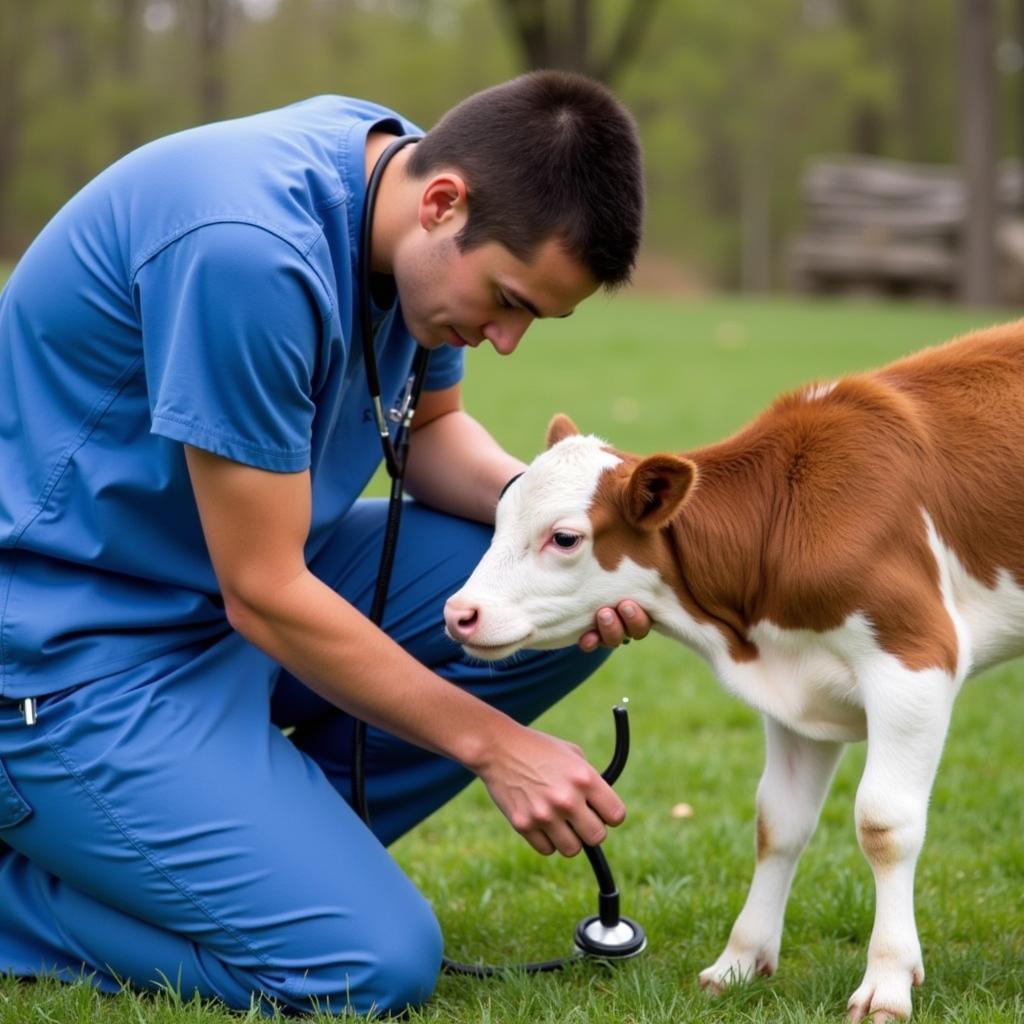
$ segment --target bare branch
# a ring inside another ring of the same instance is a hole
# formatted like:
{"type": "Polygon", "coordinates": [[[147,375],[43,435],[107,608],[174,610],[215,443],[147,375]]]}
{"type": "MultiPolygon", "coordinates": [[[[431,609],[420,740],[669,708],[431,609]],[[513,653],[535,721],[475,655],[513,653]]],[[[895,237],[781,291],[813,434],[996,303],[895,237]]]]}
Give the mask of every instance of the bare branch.
{"type": "Polygon", "coordinates": [[[635,0],[628,9],[615,41],[605,59],[599,63],[595,62],[593,75],[607,83],[611,83],[623,69],[634,57],[643,39],[659,0],[635,0]]]}

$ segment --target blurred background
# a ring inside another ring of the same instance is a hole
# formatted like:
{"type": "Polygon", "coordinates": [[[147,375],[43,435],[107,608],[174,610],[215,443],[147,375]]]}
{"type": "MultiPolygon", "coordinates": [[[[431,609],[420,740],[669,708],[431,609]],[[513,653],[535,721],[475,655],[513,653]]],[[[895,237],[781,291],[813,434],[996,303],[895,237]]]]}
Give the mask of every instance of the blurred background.
{"type": "MultiPolygon", "coordinates": [[[[466,401],[508,450],[530,459],[557,409],[626,450],[645,452],[708,443],[739,427],[781,389],[887,361],[908,350],[1014,313],[1024,299],[1024,0],[0,0],[0,280],[51,214],[97,171],[148,139],[204,122],[251,113],[326,91],[361,96],[395,107],[426,128],[461,97],[535,66],[581,69],[607,82],[636,113],[646,150],[650,194],[647,234],[634,290],[589,300],[571,320],[539,322],[512,361],[484,347],[467,354],[473,374],[466,401]],[[876,299],[838,305],[820,295],[876,299]]],[[[558,1021],[837,1020],[860,970],[871,927],[871,879],[849,821],[864,751],[854,749],[842,764],[811,852],[799,870],[787,920],[786,971],[771,983],[733,990],[722,1010],[703,1003],[693,977],[716,954],[747,884],[763,732],[757,715],[716,686],[704,664],[661,637],[628,648],[539,723],[581,744],[597,765],[608,760],[611,704],[626,693],[633,709],[634,753],[621,786],[631,817],[613,843],[625,911],[647,926],[653,952],[630,969],[545,979],[445,980],[423,1021],[558,1021]]],[[[946,747],[917,885],[929,980],[915,1020],[1019,1022],[1024,1001],[1024,875],[1021,719],[1024,663],[1015,663],[964,689],[946,747]]],[[[588,871],[535,857],[509,830],[478,783],[393,848],[401,863],[438,909],[452,953],[501,961],[553,955],[593,895],[588,871]]],[[[0,979],[1,1019],[85,1020],[84,997],[0,979]]],[[[139,1020],[143,1011],[125,995],[95,1019],[139,1020]]],[[[159,1019],[221,1021],[189,1005],[159,1019]]],[[[381,473],[370,493],[388,493],[381,473]]]]}
{"type": "Polygon", "coordinates": [[[0,0],[0,261],[11,264],[46,220],[78,187],[118,156],[154,137],[200,123],[254,112],[325,91],[359,95],[395,107],[425,127],[466,94],[535,66],[579,69],[607,82],[636,113],[647,153],[650,195],[647,237],[638,286],[686,294],[728,290],[930,297],[978,304],[1024,300],[1024,0],[766,0],[744,3],[692,0],[0,0]]]}

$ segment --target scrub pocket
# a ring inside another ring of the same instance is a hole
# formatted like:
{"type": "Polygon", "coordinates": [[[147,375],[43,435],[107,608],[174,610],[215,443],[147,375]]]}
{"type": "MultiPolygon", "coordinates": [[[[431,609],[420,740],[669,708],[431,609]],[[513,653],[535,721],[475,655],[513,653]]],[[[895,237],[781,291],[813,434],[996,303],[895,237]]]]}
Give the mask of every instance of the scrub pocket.
{"type": "Polygon", "coordinates": [[[0,761],[0,830],[12,827],[22,822],[32,814],[32,809],[22,797],[7,774],[2,761],[0,761]]]}

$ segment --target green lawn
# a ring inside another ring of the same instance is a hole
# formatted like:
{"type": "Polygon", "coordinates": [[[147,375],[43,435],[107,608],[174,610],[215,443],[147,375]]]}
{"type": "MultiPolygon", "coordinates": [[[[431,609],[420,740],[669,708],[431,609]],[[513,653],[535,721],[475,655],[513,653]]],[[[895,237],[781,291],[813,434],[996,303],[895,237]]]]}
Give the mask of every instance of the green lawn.
{"type": "MultiPolygon", "coordinates": [[[[753,862],[753,796],[761,765],[762,741],[758,716],[723,693],[701,662],[678,646],[656,636],[621,652],[587,685],[542,719],[542,727],[577,741],[602,766],[611,751],[611,704],[628,694],[633,717],[634,753],[619,786],[630,816],[605,847],[623,894],[623,910],[646,925],[651,944],[645,956],[612,969],[586,964],[560,975],[481,981],[444,977],[430,1006],[408,1017],[413,1022],[781,1022],[838,1021],[862,972],[874,905],[871,875],[853,835],[852,806],[864,749],[849,750],[793,887],[779,974],[711,1000],[698,990],[695,974],[717,956],[744,897],[753,862]],[[680,801],[693,805],[693,818],[673,818],[670,809],[680,801]]],[[[502,360],[483,350],[469,355],[468,405],[510,449],[527,458],[540,446],[550,414],[565,410],[584,428],[632,450],[691,447],[730,433],[782,388],[883,362],[904,352],[1006,316],[937,307],[892,307],[728,300],[689,302],[624,295],[590,302],[569,321],[539,324],[515,358],[502,360]]],[[[932,802],[929,834],[918,872],[917,913],[928,978],[915,997],[919,1022],[1024,1022],[1024,670],[1016,663],[969,683],[960,699],[932,802]]],[[[395,847],[395,854],[437,908],[452,957],[498,960],[547,958],[567,951],[577,919],[596,910],[593,879],[585,862],[540,858],[513,834],[477,784],[395,847]]],[[[98,997],[82,986],[0,984],[0,1024],[30,1021],[151,1021],[206,1024],[240,1019],[215,1007],[176,1003],[172,997],[98,997]]]]}

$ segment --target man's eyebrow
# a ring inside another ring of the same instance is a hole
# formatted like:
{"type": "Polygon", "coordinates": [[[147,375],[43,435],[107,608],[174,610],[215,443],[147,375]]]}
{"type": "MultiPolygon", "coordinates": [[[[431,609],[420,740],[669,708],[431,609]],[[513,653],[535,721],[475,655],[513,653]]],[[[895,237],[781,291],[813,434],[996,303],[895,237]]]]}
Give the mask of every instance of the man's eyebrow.
{"type": "Polygon", "coordinates": [[[571,316],[574,310],[567,313],[556,316],[549,316],[541,312],[536,305],[512,288],[504,285],[504,290],[508,297],[531,313],[535,318],[540,319],[556,318],[563,319],[571,316]]]}

